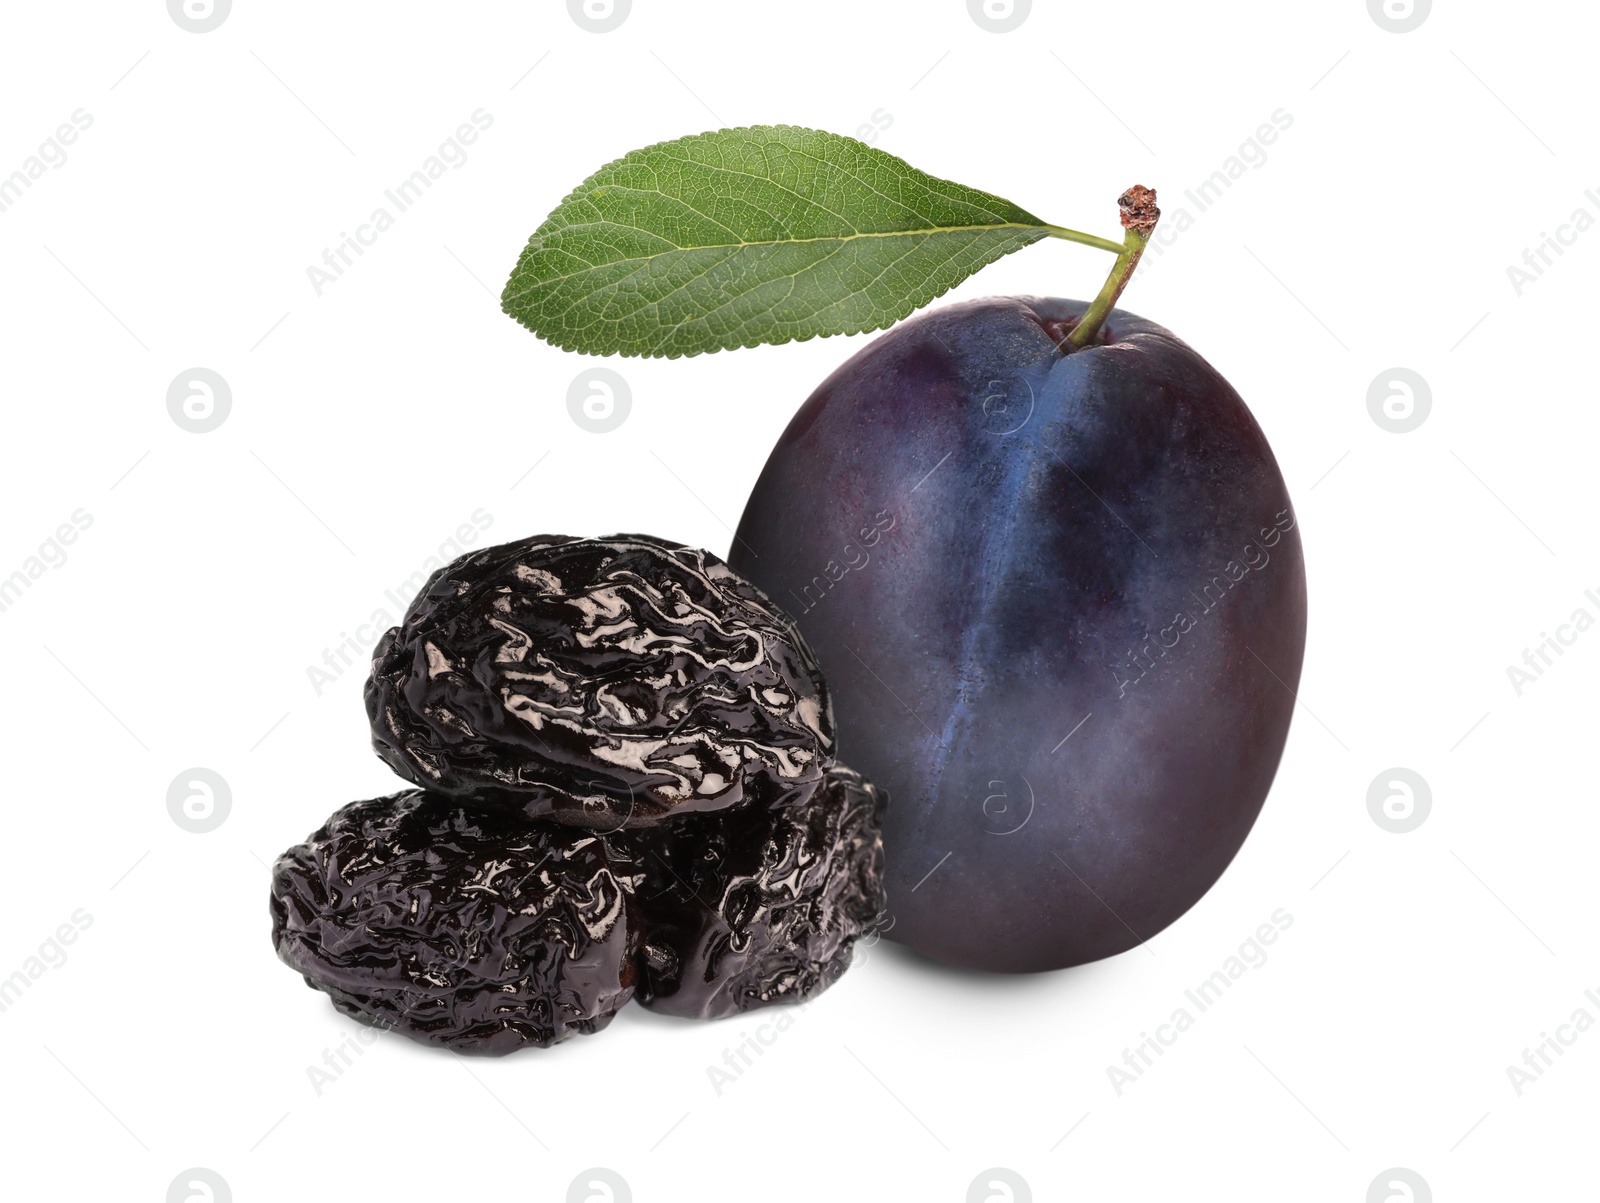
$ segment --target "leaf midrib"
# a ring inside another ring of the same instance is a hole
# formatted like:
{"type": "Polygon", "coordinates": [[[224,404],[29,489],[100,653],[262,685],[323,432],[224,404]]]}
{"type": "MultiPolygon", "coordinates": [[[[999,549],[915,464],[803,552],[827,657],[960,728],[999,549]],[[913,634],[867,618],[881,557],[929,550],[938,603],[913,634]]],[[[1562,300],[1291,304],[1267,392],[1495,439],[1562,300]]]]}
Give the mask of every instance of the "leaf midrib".
{"type": "MultiPolygon", "coordinates": [[[[575,272],[535,280],[528,288],[513,295],[520,297],[536,288],[573,279],[588,273],[621,266],[646,264],[665,256],[700,251],[732,251],[749,247],[780,246],[822,242],[845,243],[859,239],[876,238],[925,238],[940,234],[993,231],[1010,229],[1048,233],[1049,226],[1008,222],[978,225],[944,226],[905,231],[859,232],[846,235],[828,235],[809,238],[776,239],[731,243],[710,243],[693,246],[679,246],[651,255],[612,259],[600,264],[591,264],[575,272]]],[[[581,227],[564,227],[560,234],[572,229],[602,226],[650,234],[648,230],[613,222],[586,223],[581,227]]],[[[569,250],[559,248],[569,255],[574,253],[569,250]]]]}

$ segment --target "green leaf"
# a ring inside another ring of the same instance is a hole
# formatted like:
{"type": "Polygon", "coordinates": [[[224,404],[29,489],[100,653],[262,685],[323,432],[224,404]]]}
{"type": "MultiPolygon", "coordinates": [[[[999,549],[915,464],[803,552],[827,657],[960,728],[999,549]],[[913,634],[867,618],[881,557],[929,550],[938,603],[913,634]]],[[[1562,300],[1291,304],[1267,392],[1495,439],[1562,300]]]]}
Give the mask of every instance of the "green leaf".
{"type": "Polygon", "coordinates": [[[562,348],[594,354],[677,357],[746,346],[881,329],[908,315],[994,260],[1058,231],[1005,199],[925,174],[898,158],[847,137],[793,126],[756,126],[702,134],[647,146],[601,168],[567,197],[531,237],[501,297],[504,310],[535,333],[562,348]]]}

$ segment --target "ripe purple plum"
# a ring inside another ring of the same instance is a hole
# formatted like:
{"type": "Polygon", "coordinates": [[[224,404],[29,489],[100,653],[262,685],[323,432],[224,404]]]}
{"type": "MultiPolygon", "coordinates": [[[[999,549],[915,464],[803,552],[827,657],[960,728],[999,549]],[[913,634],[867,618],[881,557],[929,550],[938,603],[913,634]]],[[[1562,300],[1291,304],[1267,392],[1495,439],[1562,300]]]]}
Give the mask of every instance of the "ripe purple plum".
{"type": "Polygon", "coordinates": [[[1261,429],[1235,390],[1196,352],[1164,328],[1118,308],[1100,312],[1069,342],[1088,305],[1068,300],[1003,296],[929,310],[880,336],[833,373],[806,401],[771,454],[744,512],[728,562],[793,615],[832,687],[840,756],[889,793],[884,838],[890,938],[949,964],[995,971],[1053,970],[1127,951],[1169,925],[1206,894],[1242,846],[1270,788],[1290,726],[1306,636],[1306,585],[1299,530],[1282,477],[1261,429]]]}

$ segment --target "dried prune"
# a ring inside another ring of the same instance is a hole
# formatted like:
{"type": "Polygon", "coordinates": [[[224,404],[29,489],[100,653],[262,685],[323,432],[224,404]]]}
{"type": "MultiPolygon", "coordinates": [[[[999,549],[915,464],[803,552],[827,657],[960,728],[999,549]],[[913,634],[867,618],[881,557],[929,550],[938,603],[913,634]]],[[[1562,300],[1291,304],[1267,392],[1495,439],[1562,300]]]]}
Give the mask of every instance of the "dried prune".
{"type": "Polygon", "coordinates": [[[692,1018],[717,1018],[780,1002],[801,1001],[831,985],[848,968],[855,940],[879,920],[884,908],[881,822],[887,796],[850,769],[835,765],[807,805],[682,818],[663,830],[633,834],[645,875],[639,898],[646,917],[639,1001],[655,1010],[692,1018]]]}
{"type": "Polygon", "coordinates": [[[710,553],[634,534],[594,540],[545,535],[480,550],[438,570],[375,652],[365,695],[376,752],[401,775],[424,788],[516,807],[522,814],[600,830],[651,825],[673,816],[744,806],[785,806],[806,800],[833,759],[832,709],[815,658],[782,611],[710,553]]]}
{"type": "Polygon", "coordinates": [[[638,867],[604,835],[560,825],[530,823],[508,811],[414,790],[345,806],[308,839],[278,858],[272,884],[273,940],[280,957],[343,1012],[423,1041],[472,1052],[503,1053],[602,1029],[636,989],[639,926],[634,901],[638,867]]]}
{"type": "Polygon", "coordinates": [[[832,984],[849,964],[853,944],[883,912],[881,822],[886,797],[851,770],[834,765],[832,711],[817,662],[787,616],[712,554],[634,534],[600,541],[542,535],[470,554],[437,572],[376,650],[365,696],[376,751],[421,788],[348,806],[277,862],[272,885],[273,940],[281,958],[349,1015],[462,1051],[501,1053],[601,1029],[632,996],[671,1015],[711,1018],[808,997],[832,984]]]}

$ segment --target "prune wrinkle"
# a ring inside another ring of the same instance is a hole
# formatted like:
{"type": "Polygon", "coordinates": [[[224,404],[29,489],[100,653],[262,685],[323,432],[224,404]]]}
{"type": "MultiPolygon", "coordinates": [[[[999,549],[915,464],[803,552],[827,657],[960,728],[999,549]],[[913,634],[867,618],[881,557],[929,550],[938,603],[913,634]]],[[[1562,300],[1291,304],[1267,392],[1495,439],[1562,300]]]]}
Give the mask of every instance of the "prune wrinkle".
{"type": "Polygon", "coordinates": [[[831,985],[848,967],[856,939],[871,930],[885,910],[881,825],[887,797],[851,769],[835,766],[806,806],[688,817],[649,832],[625,833],[642,867],[645,931],[639,1001],[654,1010],[692,1018],[717,1018],[777,1003],[803,1001],[831,985]]]}
{"type": "Polygon", "coordinates": [[[654,824],[672,816],[741,807],[795,805],[809,797],[833,758],[832,709],[815,658],[781,610],[711,553],[637,534],[593,540],[543,534],[472,553],[437,571],[375,652],[365,696],[376,752],[399,773],[421,787],[515,808],[525,815],[601,830],[654,824]]]}
{"type": "Polygon", "coordinates": [[[603,1027],[635,991],[640,930],[634,893],[641,876],[630,854],[600,834],[550,823],[529,823],[514,814],[417,789],[344,807],[304,843],[288,850],[274,866],[272,893],[273,937],[279,956],[346,1013],[421,1041],[472,1052],[503,1053],[531,1045],[544,1046],[603,1027]]]}

